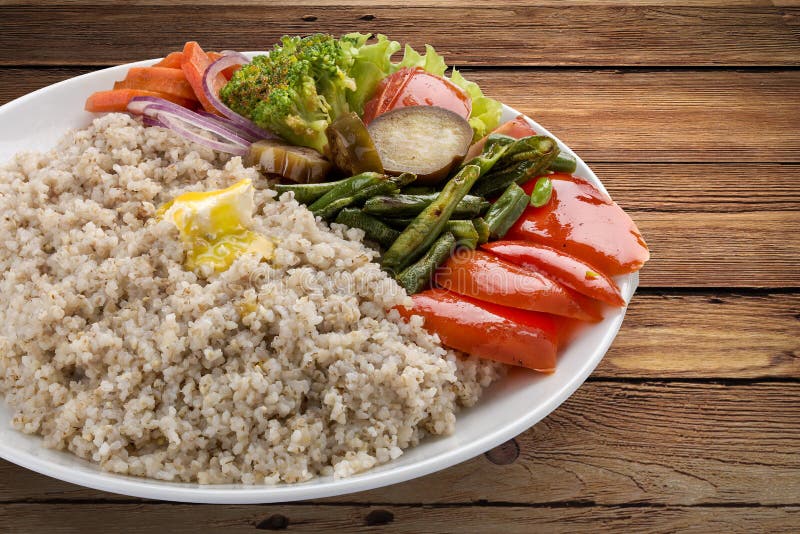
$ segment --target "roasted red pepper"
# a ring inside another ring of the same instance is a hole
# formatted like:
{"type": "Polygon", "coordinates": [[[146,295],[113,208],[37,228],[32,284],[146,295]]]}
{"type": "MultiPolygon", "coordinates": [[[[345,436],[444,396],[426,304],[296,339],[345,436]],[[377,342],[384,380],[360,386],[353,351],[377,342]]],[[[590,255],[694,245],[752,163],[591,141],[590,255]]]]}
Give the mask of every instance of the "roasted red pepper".
{"type": "MultiPolygon", "coordinates": [[[[506,239],[531,241],[544,244],[587,262],[609,276],[629,273],[639,270],[649,258],[649,250],[636,225],[624,211],[606,195],[585,180],[565,174],[557,173],[550,176],[553,187],[551,200],[541,208],[529,207],[506,234],[506,239]]],[[[522,187],[530,194],[535,184],[535,180],[531,180],[522,187]]]]}
{"type": "Polygon", "coordinates": [[[597,270],[597,268],[579,259],[551,247],[536,243],[521,241],[497,241],[483,244],[482,248],[510,262],[530,270],[540,272],[562,284],[584,295],[607,303],[616,306],[624,306],[625,302],[620,293],[619,289],[612,280],[597,270]]]}
{"type": "Polygon", "coordinates": [[[424,317],[426,330],[438,335],[444,345],[479,357],[548,373],[555,370],[558,338],[558,326],[557,319],[546,314],[511,308],[481,301],[440,289],[432,289],[413,295],[414,309],[398,308],[402,316],[420,315],[424,317]]]}
{"type": "Polygon", "coordinates": [[[555,281],[538,272],[534,272],[506,261],[484,251],[475,251],[462,251],[449,258],[436,273],[435,281],[438,286],[454,292],[481,300],[515,308],[541,312],[589,321],[602,319],[592,307],[584,308],[573,293],[555,281]]]}

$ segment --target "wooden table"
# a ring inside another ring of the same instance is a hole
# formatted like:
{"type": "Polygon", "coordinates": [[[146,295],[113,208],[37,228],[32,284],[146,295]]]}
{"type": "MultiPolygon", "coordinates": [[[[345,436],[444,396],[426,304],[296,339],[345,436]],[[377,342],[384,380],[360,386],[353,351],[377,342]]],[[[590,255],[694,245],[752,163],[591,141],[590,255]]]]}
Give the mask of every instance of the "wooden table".
{"type": "Polygon", "coordinates": [[[548,418],[494,452],[416,481],[355,495],[282,505],[212,507],[150,502],[76,487],[0,461],[0,532],[197,532],[216,531],[251,532],[257,529],[428,532],[667,531],[800,531],[800,158],[800,3],[795,1],[719,0],[527,2],[442,0],[405,8],[388,7],[406,2],[293,1],[290,8],[248,0],[142,0],[112,7],[87,7],[77,0],[66,0],[54,7],[0,5],[0,99],[3,103],[38,88],[98,68],[161,55],[194,38],[208,49],[266,49],[283,33],[378,31],[416,46],[429,42],[491,95],[528,114],[552,130],[589,162],[618,202],[633,215],[653,252],[620,334],[602,364],[583,387],[548,418]]]}

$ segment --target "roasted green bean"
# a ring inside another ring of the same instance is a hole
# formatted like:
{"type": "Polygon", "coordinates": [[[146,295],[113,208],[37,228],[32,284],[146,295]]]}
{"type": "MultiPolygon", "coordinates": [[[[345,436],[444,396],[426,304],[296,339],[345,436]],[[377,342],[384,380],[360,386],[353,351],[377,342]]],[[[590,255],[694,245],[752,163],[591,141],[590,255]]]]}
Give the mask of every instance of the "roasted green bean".
{"type": "Polygon", "coordinates": [[[438,267],[448,259],[456,243],[456,238],[449,232],[445,232],[436,240],[424,256],[415,263],[406,268],[397,276],[397,280],[406,290],[408,294],[413,294],[418,292],[424,288],[432,279],[438,267]]]}
{"type": "Polygon", "coordinates": [[[486,214],[485,220],[489,227],[491,238],[498,239],[504,237],[507,232],[522,214],[528,205],[530,199],[523,189],[515,183],[511,183],[486,214]]]}
{"type": "Polygon", "coordinates": [[[425,253],[442,232],[446,223],[449,219],[458,204],[472,187],[480,175],[480,167],[472,165],[467,165],[448,181],[435,200],[429,205],[415,218],[386,252],[383,257],[382,264],[384,268],[394,273],[398,273],[425,253]]]}
{"type": "Polygon", "coordinates": [[[388,248],[399,237],[400,232],[388,226],[381,221],[355,208],[347,208],[340,210],[334,222],[363,230],[367,238],[378,243],[384,248],[388,248]]]}

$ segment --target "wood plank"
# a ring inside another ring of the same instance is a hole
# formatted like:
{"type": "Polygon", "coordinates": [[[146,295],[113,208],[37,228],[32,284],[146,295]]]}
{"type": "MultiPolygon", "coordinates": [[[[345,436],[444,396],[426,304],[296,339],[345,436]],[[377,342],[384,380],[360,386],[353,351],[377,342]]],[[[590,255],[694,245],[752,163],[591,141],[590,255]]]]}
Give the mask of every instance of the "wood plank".
{"type": "Polygon", "coordinates": [[[715,213],[754,211],[800,211],[800,164],[767,164],[745,163],[713,164],[687,164],[597,163],[589,161],[591,168],[602,181],[614,199],[626,209],[641,211],[715,213]]]}
{"type": "Polygon", "coordinates": [[[603,161],[713,162],[727,161],[800,162],[800,100],[800,71],[750,72],[714,71],[504,71],[468,71],[464,74],[478,82],[486,93],[530,116],[554,133],[586,160],[603,161]]]}
{"type": "Polygon", "coordinates": [[[640,274],[640,286],[648,287],[800,287],[800,272],[797,268],[800,255],[800,214],[794,212],[690,213],[632,212],[631,216],[642,232],[651,250],[651,258],[640,274]]]}
{"type": "Polygon", "coordinates": [[[38,532],[61,533],[107,532],[110,524],[115,531],[144,533],[161,532],[193,534],[199,532],[251,533],[255,530],[289,530],[293,532],[375,532],[377,528],[382,532],[422,534],[447,532],[474,533],[490,532],[502,525],[502,531],[508,534],[538,532],[636,532],[658,533],[697,531],[736,533],[767,532],[791,532],[800,518],[800,510],[796,507],[765,508],[749,507],[726,509],[711,507],[590,507],[545,508],[471,506],[467,507],[334,506],[275,505],[263,506],[221,506],[106,504],[18,504],[0,506],[0,529],[21,534],[38,532]]]}
{"type": "Polygon", "coordinates": [[[643,378],[761,378],[766,377],[800,379],[800,295],[754,295],[748,296],[731,294],[679,295],[666,293],[662,295],[652,294],[636,294],[631,304],[621,330],[603,361],[592,377],[643,378]]]}
{"type": "Polygon", "coordinates": [[[105,7],[75,5],[42,7],[35,5],[5,7],[0,42],[0,65],[106,65],[130,61],[134,58],[155,57],[193,38],[210,48],[257,49],[266,47],[283,34],[360,31],[384,33],[418,47],[428,40],[448,55],[451,61],[461,65],[738,65],[800,65],[800,42],[791,24],[793,15],[771,5],[741,6],[576,5],[571,7],[506,5],[488,8],[470,6],[453,10],[451,6],[394,8],[391,4],[326,7],[298,6],[228,5],[222,18],[216,5],[192,6],[190,22],[177,25],[152,24],[153,20],[186,20],[186,6],[165,5],[117,5],[105,7]],[[514,28],[514,32],[502,32],[498,28],[514,28]]]}
{"type": "MultiPolygon", "coordinates": [[[[486,93],[530,115],[557,135],[588,162],[800,162],[800,97],[800,71],[756,72],[714,71],[570,71],[497,69],[465,72],[482,86],[486,93]]],[[[86,69],[6,69],[0,77],[0,102],[4,103],[39,88],[82,73],[86,69]]],[[[746,186],[750,179],[741,182],[737,169],[725,182],[726,188],[734,178],[746,186]]],[[[792,169],[787,174],[797,178],[792,169]]]]}
{"type": "MultiPolygon", "coordinates": [[[[326,503],[474,503],[479,502],[566,506],[570,503],[590,503],[602,505],[643,504],[666,506],[708,505],[713,504],[730,506],[759,505],[779,506],[800,504],[800,427],[800,383],[763,383],[728,385],[696,383],[620,383],[592,381],[587,383],[545,420],[516,438],[519,455],[504,455],[511,463],[499,465],[482,456],[435,474],[390,487],[318,501],[326,503]]],[[[71,486],[0,461],[0,501],[75,499],[117,499],[121,497],[71,486]]]]}

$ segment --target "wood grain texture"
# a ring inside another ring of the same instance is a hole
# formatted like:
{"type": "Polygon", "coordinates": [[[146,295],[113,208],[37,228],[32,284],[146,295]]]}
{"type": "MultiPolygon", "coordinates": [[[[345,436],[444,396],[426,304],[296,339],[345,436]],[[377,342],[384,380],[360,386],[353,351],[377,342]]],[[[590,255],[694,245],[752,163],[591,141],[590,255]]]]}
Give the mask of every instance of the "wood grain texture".
{"type": "Polygon", "coordinates": [[[487,8],[470,6],[454,10],[451,6],[395,8],[384,5],[362,6],[343,5],[333,9],[308,6],[228,5],[220,17],[220,6],[202,5],[194,7],[188,20],[185,7],[169,5],[145,6],[119,4],[100,6],[5,6],[0,21],[0,65],[102,65],[123,63],[138,57],[153,57],[163,54],[164,48],[176,48],[188,40],[197,40],[209,48],[263,49],[283,34],[304,34],[318,31],[340,33],[351,31],[380,32],[418,47],[429,41],[460,66],[480,64],[526,66],[555,65],[670,65],[783,66],[800,64],[800,41],[789,20],[796,15],[770,5],[725,7],[711,6],[575,5],[571,7],[506,5],[487,8]],[[152,24],[169,20],[176,24],[152,24]],[[536,43],[521,48],[520,43],[536,43]],[[499,31],[511,27],[513,32],[499,31]]]}
{"type": "Polygon", "coordinates": [[[608,353],[592,376],[596,378],[610,377],[625,378],[684,378],[701,377],[713,379],[781,377],[800,380],[800,295],[773,294],[761,295],[739,295],[714,292],[704,295],[636,294],[629,308],[623,326],[608,353]]]}
{"type": "MultiPolygon", "coordinates": [[[[800,433],[800,383],[760,383],[731,385],[666,382],[660,383],[588,382],[546,419],[516,438],[521,455],[509,465],[496,465],[482,456],[430,476],[381,489],[328,499],[319,502],[420,504],[485,502],[539,505],[564,505],[571,503],[614,505],[630,503],[653,505],[800,505],[800,457],[796,454],[800,433]]],[[[0,461],[0,502],[65,499],[129,499],[84,489],[28,472],[0,461]]]]}
{"type": "MultiPolygon", "coordinates": [[[[698,71],[639,71],[475,70],[466,69],[465,74],[480,83],[486,93],[531,116],[558,136],[587,161],[618,162],[760,162],[773,163],[800,162],[800,86],[800,70],[776,72],[698,71]]],[[[15,69],[0,70],[0,102],[4,103],[41,87],[84,73],[85,69],[15,69]]],[[[669,201],[673,194],[661,195],[657,198],[669,201]]],[[[149,57],[144,53],[130,60],[149,57]]]]}
{"type": "Polygon", "coordinates": [[[796,212],[686,213],[636,212],[628,210],[644,236],[651,251],[651,259],[640,272],[640,286],[648,287],[799,287],[800,273],[797,268],[800,251],[800,214],[796,212]]]}
{"type": "Polygon", "coordinates": [[[107,528],[124,532],[148,534],[153,532],[188,533],[251,533],[263,530],[288,530],[292,532],[376,532],[425,534],[490,532],[502,526],[502,532],[510,534],[587,532],[671,533],[696,531],[736,533],[768,532],[776,533],[791,532],[790,526],[800,520],[800,509],[793,507],[764,508],[746,507],[732,509],[709,507],[599,507],[541,508],[509,507],[497,508],[481,506],[424,508],[396,506],[310,506],[296,505],[242,506],[217,506],[109,504],[56,504],[50,505],[19,504],[0,507],[0,527],[19,534],[46,532],[54,534],[82,533],[107,528]],[[98,524],[97,518],[106,518],[108,525],[98,524]]]}

